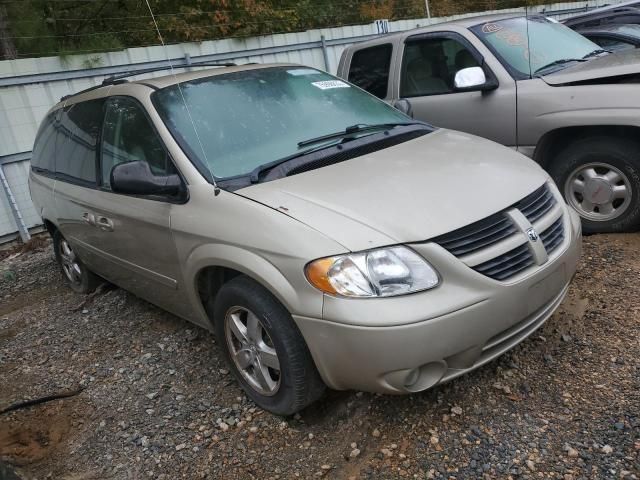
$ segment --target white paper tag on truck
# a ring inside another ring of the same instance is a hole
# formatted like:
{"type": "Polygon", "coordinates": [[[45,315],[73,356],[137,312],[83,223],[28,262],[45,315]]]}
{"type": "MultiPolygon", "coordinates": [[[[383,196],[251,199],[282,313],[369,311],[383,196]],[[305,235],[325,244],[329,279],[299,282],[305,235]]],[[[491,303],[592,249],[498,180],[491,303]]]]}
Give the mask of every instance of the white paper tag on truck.
{"type": "Polygon", "coordinates": [[[328,81],[323,81],[313,82],[311,84],[320,89],[325,90],[339,88],[350,88],[350,85],[342,81],[338,80],[330,80],[328,81]]]}

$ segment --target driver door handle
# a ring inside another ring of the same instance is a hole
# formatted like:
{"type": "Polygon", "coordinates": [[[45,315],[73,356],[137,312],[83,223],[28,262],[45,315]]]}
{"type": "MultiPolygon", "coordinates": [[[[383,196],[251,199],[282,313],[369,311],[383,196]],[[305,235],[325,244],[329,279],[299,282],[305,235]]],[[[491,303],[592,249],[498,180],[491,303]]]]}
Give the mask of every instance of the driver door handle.
{"type": "Polygon", "coordinates": [[[96,222],[96,226],[102,230],[103,231],[110,232],[114,230],[114,226],[113,221],[106,217],[101,216],[97,218],[96,222]]]}
{"type": "Polygon", "coordinates": [[[82,216],[83,221],[88,224],[92,226],[95,226],[96,224],[95,217],[93,214],[86,212],[84,212],[82,216]]]}

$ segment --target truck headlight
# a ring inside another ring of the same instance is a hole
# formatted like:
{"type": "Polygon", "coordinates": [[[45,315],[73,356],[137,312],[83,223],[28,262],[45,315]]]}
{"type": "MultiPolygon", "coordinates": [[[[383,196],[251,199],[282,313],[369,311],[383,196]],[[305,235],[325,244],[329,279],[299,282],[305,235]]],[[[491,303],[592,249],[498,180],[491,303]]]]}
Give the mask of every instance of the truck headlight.
{"type": "Polygon", "coordinates": [[[327,294],[349,297],[388,297],[412,293],[433,288],[439,284],[439,277],[436,271],[423,258],[407,247],[397,246],[357,253],[335,256],[319,259],[309,263],[305,269],[305,274],[309,282],[315,287],[327,294]]]}

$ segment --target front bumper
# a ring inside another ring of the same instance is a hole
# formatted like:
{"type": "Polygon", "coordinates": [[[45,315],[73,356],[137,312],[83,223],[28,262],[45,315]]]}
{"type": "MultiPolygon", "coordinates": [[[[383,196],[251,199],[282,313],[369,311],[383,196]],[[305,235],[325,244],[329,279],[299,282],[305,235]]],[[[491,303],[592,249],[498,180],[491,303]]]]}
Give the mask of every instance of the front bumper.
{"type": "Polygon", "coordinates": [[[565,297],[570,282],[576,270],[581,250],[580,218],[568,208],[564,214],[565,241],[550,257],[548,262],[513,283],[495,281],[474,271],[436,244],[411,245],[442,274],[443,283],[434,290],[400,297],[377,299],[351,299],[326,297],[322,319],[293,316],[303,335],[322,378],[329,387],[340,390],[348,389],[397,394],[421,391],[477,368],[512,348],[530,335],[550,317],[565,297]]]}

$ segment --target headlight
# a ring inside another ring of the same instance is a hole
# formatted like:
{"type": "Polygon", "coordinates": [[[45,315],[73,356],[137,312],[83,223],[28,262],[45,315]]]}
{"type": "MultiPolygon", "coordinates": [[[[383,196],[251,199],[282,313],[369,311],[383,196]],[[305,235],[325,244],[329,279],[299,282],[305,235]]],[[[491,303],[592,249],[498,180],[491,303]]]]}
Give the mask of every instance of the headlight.
{"type": "Polygon", "coordinates": [[[399,246],[363,252],[318,259],[308,264],[305,269],[306,277],[313,286],[328,294],[350,297],[387,297],[401,295],[431,289],[438,285],[439,279],[437,272],[421,257],[407,247],[399,246]]]}

